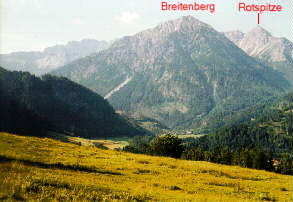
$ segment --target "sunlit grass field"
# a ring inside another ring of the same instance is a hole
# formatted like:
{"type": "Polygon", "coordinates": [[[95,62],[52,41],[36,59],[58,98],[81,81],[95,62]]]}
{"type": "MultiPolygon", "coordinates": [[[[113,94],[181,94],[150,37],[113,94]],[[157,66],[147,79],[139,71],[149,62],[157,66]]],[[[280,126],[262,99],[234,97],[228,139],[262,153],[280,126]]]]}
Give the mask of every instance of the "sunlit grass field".
{"type": "Polygon", "coordinates": [[[188,161],[169,158],[140,155],[110,150],[99,149],[93,146],[85,146],[57,141],[52,139],[20,136],[4,133],[0,133],[0,201],[74,201],[208,201],[283,201],[292,201],[292,177],[263,171],[242,168],[234,166],[228,166],[204,162],[188,161]]]}
{"type": "Polygon", "coordinates": [[[89,139],[78,137],[74,137],[59,133],[54,132],[50,132],[49,135],[51,138],[59,140],[65,142],[77,144],[85,146],[93,146],[101,148],[116,149],[121,149],[126,146],[128,145],[128,137],[111,138],[105,139],[89,139]]]}

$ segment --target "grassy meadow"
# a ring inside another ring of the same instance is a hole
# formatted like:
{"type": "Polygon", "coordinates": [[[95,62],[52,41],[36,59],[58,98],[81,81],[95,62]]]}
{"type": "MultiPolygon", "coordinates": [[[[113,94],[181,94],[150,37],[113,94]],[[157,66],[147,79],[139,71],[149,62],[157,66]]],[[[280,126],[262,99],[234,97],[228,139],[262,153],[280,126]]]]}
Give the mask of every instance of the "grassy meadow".
{"type": "Polygon", "coordinates": [[[242,168],[235,166],[227,166],[205,162],[181,160],[163,157],[155,157],[101,149],[89,144],[88,146],[62,142],[47,138],[26,137],[4,133],[0,133],[0,201],[110,201],[226,201],[292,201],[292,177],[264,171],[242,168]]]}
{"type": "Polygon", "coordinates": [[[65,142],[81,145],[86,146],[93,146],[101,148],[110,149],[121,149],[126,146],[128,145],[128,137],[124,137],[114,138],[114,137],[106,139],[89,139],[78,137],[74,137],[59,133],[53,132],[49,132],[49,137],[65,142]]]}

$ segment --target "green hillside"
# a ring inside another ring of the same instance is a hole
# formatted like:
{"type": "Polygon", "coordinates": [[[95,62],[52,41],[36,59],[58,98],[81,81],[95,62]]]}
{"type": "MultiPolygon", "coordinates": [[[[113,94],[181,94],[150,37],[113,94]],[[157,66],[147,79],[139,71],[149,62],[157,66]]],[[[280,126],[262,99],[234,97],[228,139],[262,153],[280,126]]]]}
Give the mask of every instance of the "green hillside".
{"type": "Polygon", "coordinates": [[[287,202],[291,201],[292,191],[291,177],[274,173],[256,170],[197,161],[190,161],[161,157],[153,157],[109,150],[103,150],[93,147],[88,147],[65,143],[46,138],[29,137],[19,136],[0,132],[0,201],[7,201],[200,201],[219,201],[223,202],[230,201],[278,201],[287,202]]]}
{"type": "Polygon", "coordinates": [[[292,159],[293,141],[293,94],[291,93],[272,103],[274,104],[256,106],[251,109],[242,112],[241,116],[237,116],[231,119],[231,124],[224,127],[215,132],[214,134],[205,136],[201,138],[194,140],[191,147],[201,147],[206,150],[213,151],[226,147],[234,151],[238,151],[244,148],[257,148],[262,150],[276,158],[280,158],[285,153],[291,153],[292,159]]]}
{"type": "Polygon", "coordinates": [[[92,138],[101,137],[130,136],[144,134],[147,132],[134,123],[129,123],[127,120],[115,113],[112,107],[102,97],[88,89],[65,78],[57,77],[49,75],[42,76],[41,78],[34,76],[26,72],[7,71],[0,67],[0,113],[1,117],[0,124],[0,131],[4,131],[27,135],[46,136],[48,131],[52,131],[62,133],[73,136],[78,136],[92,138]]]}

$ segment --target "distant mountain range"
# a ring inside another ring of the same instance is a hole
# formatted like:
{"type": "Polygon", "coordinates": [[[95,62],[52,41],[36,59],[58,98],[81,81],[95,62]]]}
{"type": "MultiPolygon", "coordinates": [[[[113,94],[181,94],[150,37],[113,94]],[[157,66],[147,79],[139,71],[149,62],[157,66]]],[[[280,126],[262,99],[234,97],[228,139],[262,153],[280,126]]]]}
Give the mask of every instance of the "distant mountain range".
{"type": "Polygon", "coordinates": [[[249,55],[266,64],[283,73],[286,78],[292,83],[293,79],[293,43],[285,38],[280,38],[272,36],[268,31],[259,26],[258,26],[247,33],[243,33],[239,31],[226,32],[225,35],[239,47],[243,50],[249,55]]]}
{"type": "Polygon", "coordinates": [[[40,78],[25,72],[8,71],[0,67],[0,114],[1,118],[0,123],[0,131],[4,131],[19,134],[39,136],[46,136],[48,131],[75,136],[91,138],[98,138],[141,135],[148,133],[134,123],[130,123],[126,119],[115,113],[114,109],[100,96],[88,89],[67,79],[48,75],[43,76],[40,78]]]}
{"type": "Polygon", "coordinates": [[[72,41],[64,45],[58,45],[46,48],[43,52],[16,52],[9,54],[0,54],[0,65],[10,70],[28,71],[34,74],[39,75],[50,72],[52,70],[60,66],[62,66],[74,60],[87,56],[91,54],[102,50],[108,47],[108,42],[104,41],[99,41],[92,39],[86,39],[79,41],[72,41]]]}
{"type": "MultiPolygon", "coordinates": [[[[289,60],[270,54],[257,58],[252,51],[248,53],[254,57],[250,56],[231,41],[244,40],[245,34],[224,34],[217,31],[210,26],[190,16],[181,18],[163,23],[154,28],[143,31],[132,36],[127,36],[115,41],[109,48],[84,58],[76,60],[51,72],[56,75],[62,75],[87,87],[105,97],[116,109],[132,115],[146,117],[157,120],[169,128],[197,128],[202,129],[222,126],[224,119],[239,111],[250,107],[258,103],[266,102],[268,98],[273,99],[289,91],[292,87],[284,77],[283,70],[292,68],[286,66],[270,68],[271,64],[275,65],[279,64],[285,65],[289,60]],[[266,62],[262,62],[261,57],[266,58],[266,62]]],[[[262,35],[254,39],[251,39],[251,43],[259,41],[262,35]]],[[[288,40],[282,39],[285,42],[289,44],[288,40]]]]}

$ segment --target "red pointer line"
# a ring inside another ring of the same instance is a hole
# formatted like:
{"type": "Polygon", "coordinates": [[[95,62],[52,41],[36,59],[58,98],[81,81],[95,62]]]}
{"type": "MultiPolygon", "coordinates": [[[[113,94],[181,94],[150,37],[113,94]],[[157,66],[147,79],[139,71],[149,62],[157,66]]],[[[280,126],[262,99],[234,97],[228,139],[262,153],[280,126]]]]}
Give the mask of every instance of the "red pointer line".
{"type": "Polygon", "coordinates": [[[258,12],[258,24],[260,24],[260,14],[258,12]]]}

